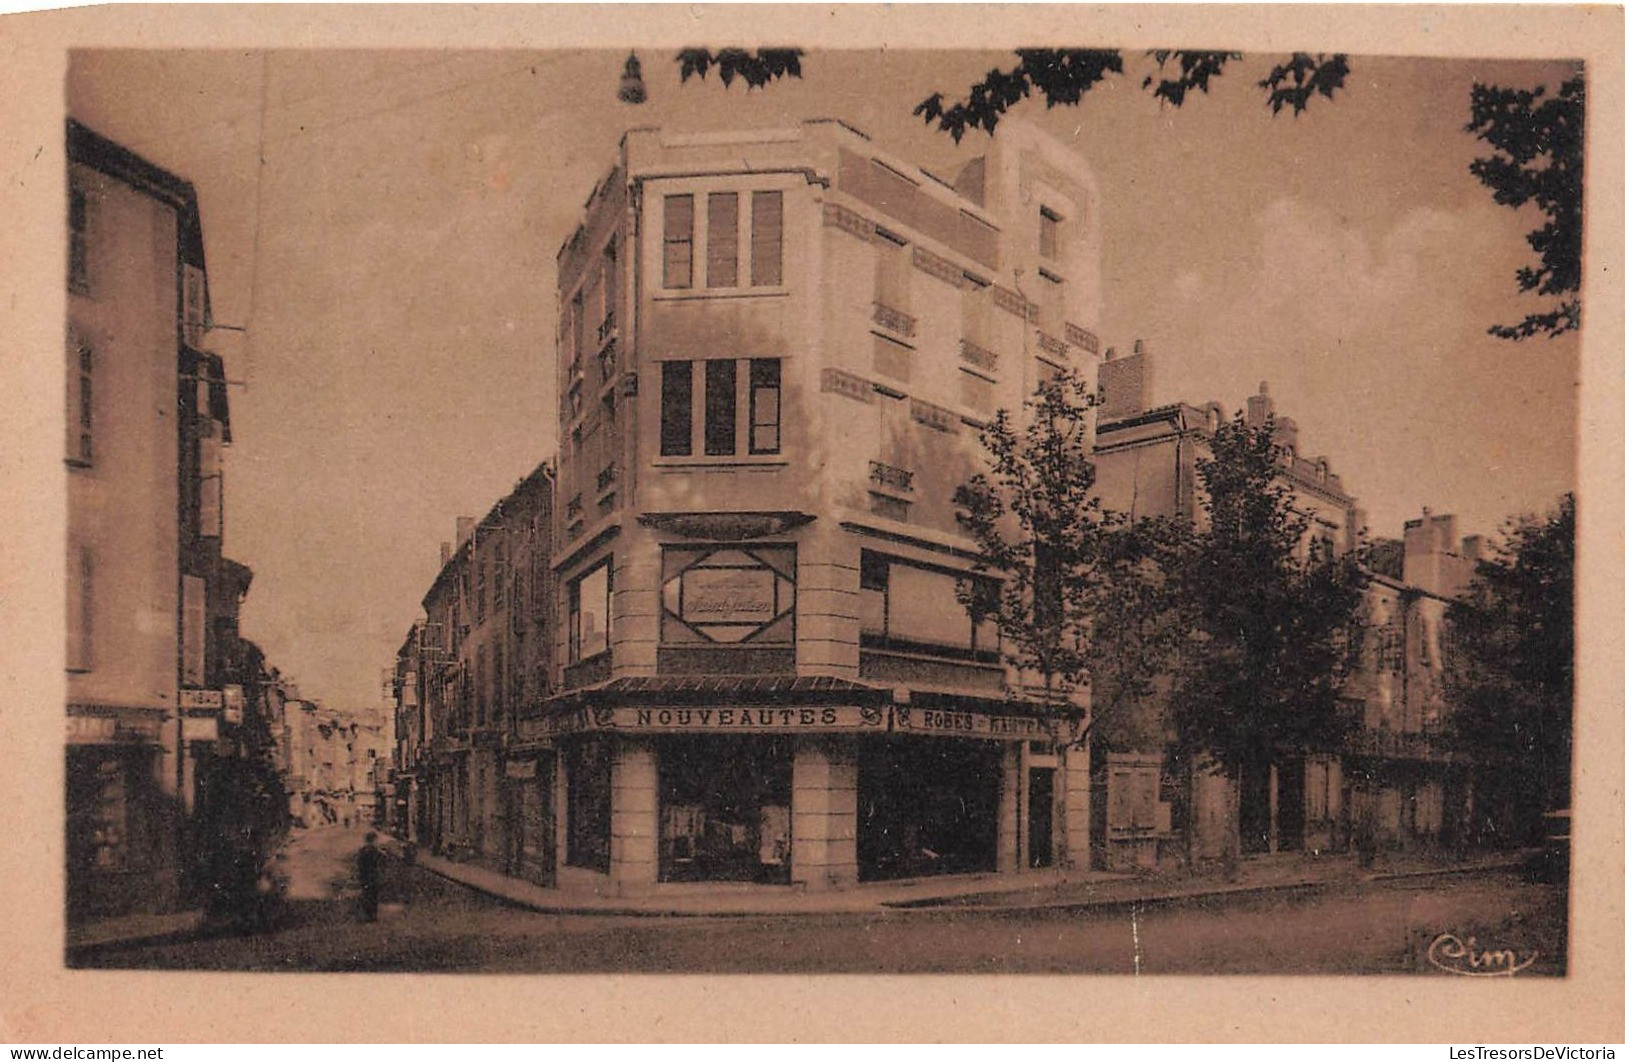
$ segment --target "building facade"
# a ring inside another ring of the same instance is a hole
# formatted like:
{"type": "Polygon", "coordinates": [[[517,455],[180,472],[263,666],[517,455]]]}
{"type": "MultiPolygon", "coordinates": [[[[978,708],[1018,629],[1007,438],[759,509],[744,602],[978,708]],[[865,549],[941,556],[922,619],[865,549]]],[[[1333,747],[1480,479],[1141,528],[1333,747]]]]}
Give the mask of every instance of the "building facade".
{"type": "Polygon", "coordinates": [[[207,275],[197,197],[192,185],[72,120],[67,123],[68,217],[65,461],[68,479],[67,710],[68,915],[83,917],[174,905],[192,887],[208,837],[193,826],[213,816],[199,805],[239,748],[243,671],[236,617],[252,573],[222,554],[224,481],[222,450],[231,440],[223,360],[204,349],[209,324],[207,275]]]}
{"type": "Polygon", "coordinates": [[[559,499],[553,526],[555,696],[522,705],[516,728],[554,807],[556,880],[563,886],[626,894],[684,882],[746,882],[820,889],[912,875],[1022,871],[1086,849],[1088,756],[1072,743],[1083,731],[1086,703],[1045,703],[1007,675],[993,625],[972,620],[955,588],[976,573],[977,549],[955,523],[953,490],[982,466],[976,432],[999,408],[1018,409],[1043,377],[1066,367],[1093,381],[1099,308],[1099,199],[1085,163],[1057,142],[1014,120],[1004,124],[990,153],[947,182],[893,156],[839,121],[808,121],[787,129],[692,136],[636,129],[558,256],[559,499]]]}
{"type": "MultiPolygon", "coordinates": [[[[1457,544],[1453,518],[1428,516],[1406,524],[1404,542],[1386,571],[1370,571],[1364,604],[1366,644],[1347,693],[1354,724],[1346,745],[1338,755],[1308,755],[1284,749],[1267,771],[1234,783],[1213,773],[1187,776],[1171,768],[1160,742],[1143,740],[1129,747],[1096,749],[1095,863],[1112,869],[1221,858],[1237,830],[1242,853],[1342,851],[1352,845],[1357,829],[1369,829],[1375,844],[1406,849],[1458,842],[1470,805],[1469,772],[1443,745],[1443,625],[1449,601],[1466,587],[1480,543],[1474,537],[1457,544]]],[[[1227,415],[1218,403],[1148,406],[1153,358],[1137,344],[1129,356],[1109,352],[1101,367],[1103,405],[1096,439],[1097,489],[1106,507],[1138,517],[1169,517],[1200,523],[1205,518],[1196,463],[1209,455],[1207,441],[1227,415]]],[[[1272,418],[1281,452],[1279,481],[1289,489],[1292,508],[1309,518],[1308,536],[1324,543],[1338,556],[1360,547],[1366,518],[1325,457],[1300,454],[1298,424],[1277,414],[1266,384],[1246,400],[1245,420],[1255,427],[1272,418]]]]}

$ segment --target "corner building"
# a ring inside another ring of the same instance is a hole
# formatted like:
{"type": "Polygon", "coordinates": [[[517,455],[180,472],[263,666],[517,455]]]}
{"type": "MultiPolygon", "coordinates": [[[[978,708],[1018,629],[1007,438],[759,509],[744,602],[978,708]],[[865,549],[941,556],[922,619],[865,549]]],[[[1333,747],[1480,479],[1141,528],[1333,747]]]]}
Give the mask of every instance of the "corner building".
{"type": "Polygon", "coordinates": [[[1007,673],[992,624],[974,622],[955,592],[977,557],[954,521],[953,490],[982,466],[976,431],[1000,408],[1017,409],[1045,375],[1068,366],[1094,379],[1099,283],[1096,188],[1084,163],[1054,140],[1018,122],[1001,123],[998,139],[950,183],[888,154],[839,121],[809,121],[792,128],[700,136],[634,129],[558,259],[559,479],[553,550],[559,597],[556,695],[525,708],[518,729],[554,777],[561,886],[625,894],[682,882],[749,882],[821,889],[927,874],[1015,872],[1087,852],[1088,752],[1063,740],[1082,731],[1086,703],[1045,703],[1007,673]]]}

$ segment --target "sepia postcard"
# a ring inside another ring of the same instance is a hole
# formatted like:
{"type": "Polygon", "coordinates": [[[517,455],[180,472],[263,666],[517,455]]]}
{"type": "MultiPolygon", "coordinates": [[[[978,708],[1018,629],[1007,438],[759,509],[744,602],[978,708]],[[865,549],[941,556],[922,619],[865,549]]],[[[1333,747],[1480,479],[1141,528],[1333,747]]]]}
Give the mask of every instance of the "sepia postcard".
{"type": "Polygon", "coordinates": [[[0,1039],[108,1042],[749,1040],[1618,1042],[1623,733],[1615,706],[1620,407],[1618,6],[768,5],[725,6],[125,6],[5,17],[6,459],[4,867],[10,894],[0,1039]]]}

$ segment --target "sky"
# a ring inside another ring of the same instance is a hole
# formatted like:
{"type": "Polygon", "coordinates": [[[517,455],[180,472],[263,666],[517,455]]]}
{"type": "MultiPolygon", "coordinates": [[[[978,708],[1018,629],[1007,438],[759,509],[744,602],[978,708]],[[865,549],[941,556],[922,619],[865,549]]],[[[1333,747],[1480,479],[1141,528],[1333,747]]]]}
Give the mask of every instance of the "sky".
{"type": "MultiPolygon", "coordinates": [[[[711,81],[679,83],[673,50],[640,51],[649,102],[631,107],[614,96],[626,51],[325,51],[79,50],[69,58],[68,113],[196,184],[202,211],[218,351],[227,357],[234,442],[227,457],[226,552],[255,570],[241,626],[306,695],[351,710],[380,704],[380,678],[417,613],[458,515],[480,516],[553,450],[554,258],[630,126],[695,130],[778,125],[805,117],[841,117],[899,155],[944,176],[987,148],[979,131],[957,144],[909,113],[934,90],[956,96],[1010,52],[809,51],[801,79],[750,92],[711,81]]],[[[1514,514],[1548,509],[1575,481],[1577,342],[1571,337],[1510,343],[1485,332],[1543,307],[1515,290],[1537,214],[1498,206],[1467,169],[1485,147],[1464,131],[1473,82],[1555,86],[1573,70],[1567,63],[1353,57],[1347,90],[1298,116],[1270,114],[1256,85],[1273,59],[1251,54],[1180,109],[1161,106],[1138,86],[1150,61],[1130,52],[1127,76],[1100,85],[1077,107],[1019,106],[1089,161],[1101,189],[1104,342],[1124,350],[1142,338],[1153,358],[1151,401],[1239,404],[1266,379],[1279,411],[1299,422],[1301,453],[1326,456],[1367,513],[1372,534],[1394,536],[1425,507],[1456,515],[1463,533],[1495,533],[1514,514]]]]}

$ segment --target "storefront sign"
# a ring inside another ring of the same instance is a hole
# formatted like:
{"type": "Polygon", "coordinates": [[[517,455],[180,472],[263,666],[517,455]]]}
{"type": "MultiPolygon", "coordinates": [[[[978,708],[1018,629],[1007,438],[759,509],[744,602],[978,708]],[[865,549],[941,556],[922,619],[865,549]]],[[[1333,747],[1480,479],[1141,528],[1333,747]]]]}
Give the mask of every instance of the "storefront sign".
{"type": "Polygon", "coordinates": [[[1049,723],[1036,717],[997,715],[961,710],[899,706],[894,709],[894,729],[901,732],[922,733],[942,736],[1005,740],[1040,740],[1053,739],[1049,723]]]}
{"type": "Polygon", "coordinates": [[[220,709],[223,705],[223,695],[220,690],[198,689],[181,689],[179,693],[179,704],[182,709],[220,709]]]}
{"type": "Polygon", "coordinates": [[[183,735],[185,740],[189,742],[213,742],[219,740],[219,720],[214,717],[188,717],[183,720],[183,735]]]}
{"type": "Polygon", "coordinates": [[[771,620],[777,612],[774,596],[775,573],[764,567],[749,569],[708,568],[698,567],[685,573],[682,583],[681,618],[695,627],[710,624],[749,624],[760,626],[771,620]]]}
{"type": "Polygon", "coordinates": [[[100,716],[68,716],[67,721],[67,742],[74,744],[104,744],[134,742],[157,743],[160,733],[160,723],[155,720],[126,720],[100,716]]]}
{"type": "Polygon", "coordinates": [[[886,715],[882,708],[846,706],[788,706],[784,707],[730,706],[722,707],[634,707],[583,709],[542,720],[539,729],[546,736],[585,731],[612,731],[638,733],[685,732],[742,733],[878,732],[885,729],[886,715]]]}

